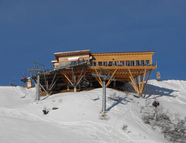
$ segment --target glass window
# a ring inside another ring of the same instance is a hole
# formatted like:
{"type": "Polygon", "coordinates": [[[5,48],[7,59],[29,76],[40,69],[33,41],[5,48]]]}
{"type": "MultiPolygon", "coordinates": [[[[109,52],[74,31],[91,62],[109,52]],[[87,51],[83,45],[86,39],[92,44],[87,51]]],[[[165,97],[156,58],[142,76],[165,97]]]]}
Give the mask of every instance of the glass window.
{"type": "Polygon", "coordinates": [[[118,62],[117,63],[118,66],[122,66],[122,61],[118,62]]]}
{"type": "Polygon", "coordinates": [[[66,62],[66,66],[70,65],[70,62],[66,62]]]}
{"type": "Polygon", "coordinates": [[[104,61],[103,64],[103,66],[107,66],[107,62],[104,61]]]}
{"type": "Polygon", "coordinates": [[[134,61],[131,61],[131,66],[134,66],[134,61]]]}
{"type": "Polygon", "coordinates": [[[141,66],[144,66],[144,60],[141,60],[141,66]]]}
{"type": "Polygon", "coordinates": [[[139,66],[140,64],[138,59],[136,62],[136,66],[139,66]]]}
{"type": "Polygon", "coordinates": [[[120,61],[121,66],[124,66],[124,61],[120,61]]]}
{"type": "Polygon", "coordinates": [[[98,66],[102,66],[102,62],[100,60],[98,63],[98,66]]]}
{"type": "Polygon", "coordinates": [[[119,62],[115,61],[114,62],[114,66],[117,66],[117,63],[119,62]]]}
{"type": "Polygon", "coordinates": [[[71,64],[74,65],[78,62],[76,61],[71,61],[71,64]]]}
{"type": "Polygon", "coordinates": [[[126,61],[126,66],[130,66],[130,61],[126,61]]]}
{"type": "Polygon", "coordinates": [[[113,62],[111,61],[109,61],[109,66],[112,66],[113,64],[113,62]]]}
{"type": "Polygon", "coordinates": [[[60,63],[60,67],[64,67],[65,65],[65,63],[60,63]]]}
{"type": "Polygon", "coordinates": [[[148,60],[146,60],[146,65],[149,66],[150,65],[150,61],[148,60]]]}
{"type": "Polygon", "coordinates": [[[96,62],[93,62],[93,66],[96,66],[96,62]]]}

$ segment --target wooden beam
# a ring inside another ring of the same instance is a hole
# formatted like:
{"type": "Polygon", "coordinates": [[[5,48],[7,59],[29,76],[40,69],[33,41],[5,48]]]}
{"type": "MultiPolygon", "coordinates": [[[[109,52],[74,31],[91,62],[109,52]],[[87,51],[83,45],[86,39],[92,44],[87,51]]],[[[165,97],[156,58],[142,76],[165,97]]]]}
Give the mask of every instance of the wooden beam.
{"type": "Polygon", "coordinates": [[[150,76],[152,70],[151,70],[148,75],[147,79],[142,92],[144,92],[144,90],[146,86],[148,80],[150,76]]]}
{"type": "Polygon", "coordinates": [[[128,69],[130,76],[129,74],[129,78],[130,78],[132,82],[131,83],[133,87],[137,93],[138,94],[139,94],[139,90],[134,79],[132,74],[130,70],[131,69],[128,69]]]}
{"type": "Polygon", "coordinates": [[[41,88],[45,91],[46,94],[49,94],[48,91],[46,91],[44,87],[40,84],[39,84],[41,88]]]}
{"type": "Polygon", "coordinates": [[[136,82],[138,86],[139,89],[139,84],[137,76],[136,78],[136,82]]]}
{"type": "Polygon", "coordinates": [[[57,74],[55,72],[55,74],[49,87],[49,90],[52,86],[54,81],[57,74]]]}
{"type": "MultiPolygon", "coordinates": [[[[111,76],[110,79],[112,79],[117,70],[117,67],[111,76]]],[[[108,87],[112,81],[110,80],[109,80],[106,85],[106,87],[108,87]]]]}
{"type": "Polygon", "coordinates": [[[133,77],[129,76],[129,77],[131,80],[131,84],[137,93],[138,94],[139,94],[139,90],[134,80],[133,81],[133,77]]]}
{"type": "MultiPolygon", "coordinates": [[[[97,77],[96,79],[103,88],[103,83],[100,77],[97,77]]],[[[96,67],[95,70],[96,74],[98,74],[96,67]]]]}
{"type": "Polygon", "coordinates": [[[144,83],[146,75],[146,68],[143,75],[143,79],[140,91],[140,94],[144,93],[143,92],[144,83]]]}
{"type": "Polygon", "coordinates": [[[78,85],[82,79],[83,78],[83,74],[80,78],[80,80],[79,78],[76,85],[78,85]]]}
{"type": "MultiPolygon", "coordinates": [[[[83,66],[83,69],[82,69],[78,79],[76,84],[77,86],[80,82],[83,76],[84,75],[82,75],[85,68],[83,66]]],[[[85,72],[86,72],[86,71],[85,70],[85,72]]]]}
{"type": "Polygon", "coordinates": [[[103,88],[103,84],[102,81],[100,81],[98,77],[95,77],[96,79],[103,88]]]}
{"type": "Polygon", "coordinates": [[[58,78],[54,81],[56,82],[52,82],[54,83],[50,86],[49,91],[50,92],[56,83],[58,79],[58,78]]]}
{"type": "Polygon", "coordinates": [[[68,80],[71,85],[74,85],[70,80],[66,74],[65,74],[61,71],[60,70],[61,74],[63,74],[64,75],[67,80],[68,80]]]}
{"type": "Polygon", "coordinates": [[[139,92],[141,88],[141,83],[140,74],[138,77],[139,81],[138,86],[139,92]]]}

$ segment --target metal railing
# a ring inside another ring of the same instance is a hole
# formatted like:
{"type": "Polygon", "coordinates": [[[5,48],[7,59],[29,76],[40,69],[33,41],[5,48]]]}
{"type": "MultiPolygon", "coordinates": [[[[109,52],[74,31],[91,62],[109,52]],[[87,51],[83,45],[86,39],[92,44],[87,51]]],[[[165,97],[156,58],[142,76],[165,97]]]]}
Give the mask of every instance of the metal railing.
{"type": "Polygon", "coordinates": [[[151,65],[150,63],[148,64],[143,63],[145,64],[137,64],[139,65],[133,64],[127,64],[129,65],[120,63],[114,64],[116,63],[105,64],[101,63],[103,64],[98,64],[98,62],[94,63],[95,62],[90,62],[89,66],[90,64],[90,66],[94,66],[98,67],[96,66],[101,67],[114,67],[112,66],[117,67],[124,67],[135,66],[139,67],[137,66],[157,66],[157,60],[155,63],[154,61],[151,65]]]}
{"type": "Polygon", "coordinates": [[[76,66],[85,64],[89,65],[90,62],[87,60],[81,60],[79,61],[75,61],[68,64],[63,65],[59,66],[57,66],[55,67],[56,71],[58,69],[68,68],[76,66]]]}
{"type": "Polygon", "coordinates": [[[64,64],[66,65],[56,67],[55,69],[59,69],[68,68],[80,65],[87,64],[89,66],[93,66],[98,67],[96,66],[101,67],[132,67],[137,66],[135,67],[142,66],[157,66],[157,61],[152,63],[153,64],[148,63],[150,64],[145,64],[145,63],[141,65],[142,64],[135,65],[137,64],[130,65],[132,64],[127,65],[122,63],[118,63],[114,64],[116,63],[111,63],[107,62],[107,64],[103,64],[102,62],[102,64],[98,64],[98,62],[91,61],[87,60],[81,60],[79,61],[75,61],[68,64],[64,64]]]}

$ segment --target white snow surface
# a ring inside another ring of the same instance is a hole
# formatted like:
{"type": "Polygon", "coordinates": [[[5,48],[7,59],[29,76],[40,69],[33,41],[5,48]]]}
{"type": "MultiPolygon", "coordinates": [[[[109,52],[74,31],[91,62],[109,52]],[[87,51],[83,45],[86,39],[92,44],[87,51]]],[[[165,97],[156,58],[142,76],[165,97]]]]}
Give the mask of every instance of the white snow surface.
{"type": "Polygon", "coordinates": [[[109,88],[106,89],[107,99],[107,112],[104,118],[100,113],[102,106],[102,88],[100,88],[88,91],[83,91],[75,93],[73,92],[54,94],[46,97],[42,96],[39,102],[35,102],[35,88],[27,89],[19,86],[15,87],[11,87],[0,86],[0,143],[166,143],[168,142],[163,136],[160,131],[152,129],[148,124],[144,124],[141,118],[142,114],[142,106],[151,107],[154,99],[158,99],[161,107],[168,111],[172,119],[173,118],[182,118],[186,116],[186,81],[174,80],[163,81],[149,80],[143,95],[145,98],[138,98],[134,97],[135,93],[131,89],[131,92],[120,91],[109,88]],[[44,115],[42,110],[46,109],[50,113],[44,115]],[[126,129],[122,129],[125,125],[126,129]]]}

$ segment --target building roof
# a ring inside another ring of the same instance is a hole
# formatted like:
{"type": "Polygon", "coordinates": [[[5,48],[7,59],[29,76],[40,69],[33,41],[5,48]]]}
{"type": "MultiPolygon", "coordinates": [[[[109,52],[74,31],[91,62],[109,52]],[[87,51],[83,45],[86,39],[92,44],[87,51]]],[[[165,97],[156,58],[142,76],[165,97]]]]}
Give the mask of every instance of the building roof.
{"type": "MultiPolygon", "coordinates": [[[[152,55],[156,52],[154,51],[148,51],[132,52],[120,52],[104,53],[91,53],[91,51],[89,50],[80,50],[78,51],[59,52],[53,54],[55,55],[57,61],[58,61],[59,57],[70,57],[75,56],[86,55],[101,56],[112,56],[127,55],[152,55]]],[[[57,62],[55,60],[53,61],[51,62],[53,63],[57,62]]]]}
{"type": "Polygon", "coordinates": [[[57,60],[59,57],[67,57],[72,56],[85,55],[90,55],[91,54],[90,50],[80,50],[78,51],[72,51],[64,52],[60,52],[54,53],[54,54],[57,60]]]}
{"type": "Polygon", "coordinates": [[[142,52],[119,52],[105,53],[92,53],[92,55],[97,55],[98,57],[98,55],[102,56],[106,55],[104,56],[109,55],[147,55],[148,54],[152,55],[156,52],[154,51],[144,51],[142,52]]]}
{"type": "Polygon", "coordinates": [[[54,63],[57,63],[57,60],[53,60],[50,62],[54,63]]]}

